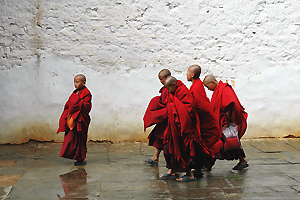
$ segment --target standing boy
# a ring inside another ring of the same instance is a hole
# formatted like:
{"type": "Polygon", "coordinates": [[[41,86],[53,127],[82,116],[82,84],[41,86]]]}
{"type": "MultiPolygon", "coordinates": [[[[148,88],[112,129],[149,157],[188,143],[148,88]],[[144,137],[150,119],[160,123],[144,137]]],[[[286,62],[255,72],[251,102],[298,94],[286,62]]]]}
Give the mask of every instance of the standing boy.
{"type": "Polygon", "coordinates": [[[195,148],[196,150],[195,154],[196,154],[194,161],[195,175],[197,174],[202,175],[199,169],[205,166],[207,171],[210,171],[215,162],[214,155],[222,148],[223,144],[221,140],[220,140],[222,136],[220,131],[219,124],[215,116],[213,109],[207,96],[202,82],[199,77],[201,73],[201,67],[198,65],[193,65],[188,68],[187,73],[187,80],[192,82],[190,90],[195,100],[196,105],[196,109],[200,122],[200,127],[201,137],[205,146],[209,149],[210,153],[209,155],[200,150],[197,144],[195,148]]]}
{"type": "MultiPolygon", "coordinates": [[[[246,130],[247,126],[247,122],[246,122],[248,115],[245,111],[244,107],[241,104],[232,87],[228,84],[221,81],[217,81],[213,75],[207,75],[204,80],[204,85],[210,90],[214,92],[212,96],[211,101],[212,106],[220,125],[222,129],[232,123],[236,124],[238,128],[238,138],[240,139],[244,134],[246,130]]],[[[245,158],[246,156],[240,144],[240,147],[235,149],[229,150],[221,149],[219,157],[220,159],[233,160],[239,159],[239,163],[232,170],[241,170],[249,166],[245,158]]]]}
{"type": "Polygon", "coordinates": [[[62,157],[76,160],[75,165],[86,165],[85,157],[86,159],[87,147],[86,145],[87,141],[87,135],[88,129],[90,122],[90,118],[89,113],[92,107],[91,100],[92,96],[90,92],[85,85],[86,83],[86,77],[82,74],[77,74],[74,79],[74,83],[75,89],[69,98],[65,105],[64,110],[60,118],[59,127],[57,133],[61,132],[65,132],[65,135],[60,155],[62,157]]]}
{"type": "MultiPolygon", "coordinates": [[[[148,137],[149,141],[149,145],[154,147],[157,149],[156,150],[152,158],[145,160],[146,163],[153,165],[157,165],[159,161],[159,157],[160,153],[163,149],[163,142],[166,129],[168,124],[167,121],[167,108],[165,103],[164,102],[166,98],[168,91],[165,87],[162,87],[159,92],[162,94],[159,96],[154,97],[150,102],[146,111],[143,119],[144,121],[144,129],[148,128],[154,124],[157,124],[154,128],[150,133],[148,137]]],[[[171,72],[167,69],[164,69],[159,72],[158,77],[161,83],[163,84],[166,78],[170,76],[171,72]]]]}
{"type": "Polygon", "coordinates": [[[182,82],[171,76],[170,76],[164,81],[164,86],[168,89],[169,93],[165,101],[167,105],[168,121],[168,126],[164,141],[164,154],[168,170],[169,171],[159,177],[164,180],[168,179],[177,179],[177,181],[193,181],[197,179],[192,175],[190,167],[191,156],[194,156],[194,133],[192,128],[193,122],[195,118],[195,107],[194,100],[191,94],[187,88],[182,82]],[[177,172],[187,172],[183,177],[179,178],[177,172]]]}

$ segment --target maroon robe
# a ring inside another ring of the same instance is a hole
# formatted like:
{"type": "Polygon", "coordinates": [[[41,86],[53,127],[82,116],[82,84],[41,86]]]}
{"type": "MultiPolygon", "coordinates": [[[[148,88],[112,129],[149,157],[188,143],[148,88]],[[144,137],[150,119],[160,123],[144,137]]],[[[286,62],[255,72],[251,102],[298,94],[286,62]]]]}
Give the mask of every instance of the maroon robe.
{"type": "Polygon", "coordinates": [[[190,88],[190,92],[191,92],[195,100],[196,105],[196,109],[200,122],[200,128],[201,136],[204,142],[204,145],[211,150],[213,154],[217,153],[220,149],[223,146],[221,141],[222,135],[217,118],[216,118],[211,104],[207,96],[204,88],[203,83],[200,79],[196,79],[190,88]]]}
{"type": "MultiPolygon", "coordinates": [[[[229,125],[229,123],[226,117],[226,111],[229,105],[233,104],[232,116],[231,117],[232,121],[236,123],[238,127],[238,135],[240,139],[244,134],[246,130],[247,126],[247,122],[246,122],[248,115],[245,111],[244,107],[241,104],[232,87],[228,84],[221,81],[220,81],[218,85],[215,89],[212,96],[211,103],[216,116],[219,122],[220,127],[222,128],[227,125],[229,125]]],[[[239,159],[240,156],[245,157],[245,154],[242,148],[241,149],[225,151],[221,148],[220,155],[217,157],[221,159],[226,159],[230,160],[235,159],[239,159]]]]}
{"type": "Polygon", "coordinates": [[[222,147],[223,143],[221,140],[222,135],[219,126],[219,124],[216,118],[209,100],[206,95],[205,89],[204,88],[203,83],[198,77],[194,82],[190,88],[190,92],[191,92],[195,100],[196,105],[196,109],[199,119],[198,123],[200,123],[200,134],[202,139],[201,141],[201,145],[195,143],[195,156],[193,159],[193,168],[198,169],[204,166],[204,164],[207,168],[211,168],[214,165],[215,161],[214,157],[219,151],[222,147]],[[208,150],[204,149],[205,146],[208,150]]]}
{"type": "Polygon", "coordinates": [[[168,111],[168,123],[167,132],[165,136],[164,143],[164,154],[166,161],[168,169],[172,169],[172,172],[184,172],[190,170],[189,166],[191,161],[191,157],[189,156],[194,156],[194,146],[195,136],[193,128],[193,122],[196,116],[195,109],[195,103],[193,98],[191,94],[185,85],[179,80],[177,82],[177,89],[174,94],[168,93],[168,95],[165,102],[166,102],[168,111]]]}
{"type": "Polygon", "coordinates": [[[89,113],[92,107],[91,102],[92,95],[86,86],[80,90],[75,90],[71,95],[65,105],[64,110],[60,118],[59,125],[59,129],[58,127],[57,133],[61,132],[65,132],[65,135],[60,155],[62,157],[76,160],[81,161],[86,158],[87,146],[86,148],[87,139],[87,135],[88,129],[90,122],[90,118],[89,113]],[[67,124],[67,116],[71,116],[75,124],[75,126],[71,131],[67,124]],[[75,93],[78,91],[78,94],[75,93]]]}
{"type": "Polygon", "coordinates": [[[150,146],[153,146],[159,150],[163,150],[163,142],[168,124],[167,121],[167,107],[165,103],[164,102],[168,93],[168,90],[164,87],[162,87],[159,92],[162,94],[159,96],[154,97],[150,102],[143,118],[144,122],[144,130],[149,127],[155,124],[157,124],[156,125],[150,133],[148,137],[150,146]]]}

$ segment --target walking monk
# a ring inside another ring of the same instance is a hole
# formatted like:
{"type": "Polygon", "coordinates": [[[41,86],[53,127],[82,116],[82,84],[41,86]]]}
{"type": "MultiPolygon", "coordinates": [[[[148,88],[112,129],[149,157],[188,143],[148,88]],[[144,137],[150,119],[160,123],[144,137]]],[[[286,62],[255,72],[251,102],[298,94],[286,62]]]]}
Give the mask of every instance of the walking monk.
{"type": "MultiPolygon", "coordinates": [[[[226,84],[221,81],[217,81],[213,75],[207,75],[204,80],[204,85],[210,90],[214,92],[211,99],[211,103],[214,111],[218,119],[221,129],[228,127],[232,123],[237,125],[238,136],[239,140],[244,134],[247,128],[247,124],[246,120],[248,116],[236,95],[233,89],[230,85],[226,83],[226,84]]],[[[241,145],[239,144],[237,148],[229,149],[231,150],[226,150],[225,148],[221,149],[220,154],[217,158],[229,160],[239,159],[239,163],[232,170],[241,170],[249,166],[245,157],[246,157],[241,145]]],[[[224,141],[224,145],[226,145],[226,141],[224,141]]]]}
{"type": "Polygon", "coordinates": [[[62,157],[76,160],[75,165],[86,165],[85,157],[86,159],[87,147],[86,145],[87,141],[87,134],[90,121],[89,113],[92,107],[91,102],[92,95],[85,85],[86,83],[86,78],[83,74],[79,74],[75,76],[74,81],[75,89],[69,98],[65,105],[64,110],[60,118],[59,127],[57,133],[61,132],[65,132],[65,135],[60,155],[62,157]]]}
{"type": "Polygon", "coordinates": [[[192,125],[196,115],[195,110],[195,105],[194,100],[191,94],[187,88],[183,83],[172,76],[169,76],[164,82],[164,86],[167,88],[169,92],[166,98],[165,102],[167,105],[168,125],[166,134],[164,140],[164,155],[166,162],[166,166],[169,170],[164,175],[160,175],[160,179],[164,180],[171,179],[179,181],[193,181],[197,179],[192,175],[190,167],[191,156],[194,156],[194,142],[192,125]],[[178,178],[177,172],[187,172],[182,178],[178,178]]]}
{"type": "MultiPolygon", "coordinates": [[[[159,96],[154,97],[150,102],[146,111],[143,119],[144,121],[144,130],[154,124],[157,124],[154,128],[150,133],[148,137],[149,141],[149,145],[154,147],[157,149],[156,150],[152,158],[145,160],[146,163],[153,165],[157,165],[159,161],[159,157],[160,153],[163,149],[163,142],[166,129],[168,125],[167,120],[167,107],[165,103],[164,102],[167,96],[168,90],[164,87],[162,87],[159,92],[162,94],[159,96]]],[[[164,69],[159,72],[158,77],[161,83],[163,84],[166,78],[171,75],[171,73],[168,69],[164,69]]]]}
{"type": "Polygon", "coordinates": [[[194,175],[198,176],[202,174],[200,169],[204,166],[206,167],[206,171],[210,171],[215,162],[215,154],[219,152],[223,145],[223,143],[221,140],[222,135],[217,118],[216,118],[211,104],[207,96],[202,82],[199,77],[201,73],[201,67],[198,65],[193,65],[188,68],[187,73],[187,80],[192,82],[190,90],[195,100],[196,105],[196,109],[200,122],[200,131],[202,140],[205,146],[210,150],[210,154],[203,152],[199,145],[195,145],[195,151],[194,166],[195,172],[194,170],[194,175]]]}

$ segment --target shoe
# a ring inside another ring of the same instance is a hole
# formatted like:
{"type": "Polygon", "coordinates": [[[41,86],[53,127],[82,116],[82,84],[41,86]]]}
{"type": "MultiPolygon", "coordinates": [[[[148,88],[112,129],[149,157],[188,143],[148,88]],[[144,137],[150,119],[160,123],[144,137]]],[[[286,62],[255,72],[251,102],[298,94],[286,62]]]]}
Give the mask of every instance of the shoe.
{"type": "Polygon", "coordinates": [[[250,165],[247,163],[243,164],[239,163],[234,167],[233,166],[233,170],[241,170],[248,167],[250,165]]]}
{"type": "Polygon", "coordinates": [[[192,172],[194,176],[194,177],[198,178],[202,178],[203,176],[203,174],[199,168],[198,170],[196,170],[192,171],[192,172]]]}
{"type": "Polygon", "coordinates": [[[77,161],[73,164],[76,166],[79,166],[86,165],[86,161],[84,160],[82,161],[77,161]]]}

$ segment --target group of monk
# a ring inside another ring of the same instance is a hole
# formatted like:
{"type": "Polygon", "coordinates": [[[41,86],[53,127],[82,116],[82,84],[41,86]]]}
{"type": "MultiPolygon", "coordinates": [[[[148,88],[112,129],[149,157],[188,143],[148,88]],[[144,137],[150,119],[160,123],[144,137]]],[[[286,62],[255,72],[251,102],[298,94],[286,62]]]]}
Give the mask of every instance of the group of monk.
{"type": "MultiPolygon", "coordinates": [[[[241,145],[240,139],[245,133],[247,126],[247,114],[238,99],[232,87],[228,84],[221,81],[217,81],[215,77],[211,75],[206,76],[203,81],[200,80],[201,68],[199,65],[191,65],[187,71],[187,80],[193,82],[189,90],[180,80],[172,76],[170,71],[166,69],[161,70],[158,75],[160,82],[164,85],[160,90],[161,95],[153,98],[150,102],[144,116],[144,130],[149,127],[155,125],[148,137],[149,141],[149,145],[156,148],[154,156],[144,161],[152,165],[157,165],[159,161],[159,156],[162,150],[168,171],[159,177],[163,180],[176,180],[182,182],[193,181],[197,178],[203,175],[203,170],[210,172],[215,163],[216,159],[225,159],[230,160],[239,159],[238,165],[234,166],[233,170],[241,170],[248,167],[246,157],[241,145]],[[225,131],[232,130],[236,129],[236,137],[227,137],[225,131]],[[211,100],[207,97],[204,86],[213,92],[211,100]],[[185,176],[179,177],[178,172],[185,172],[185,176]]],[[[75,89],[70,96],[64,107],[64,110],[60,118],[57,133],[61,132],[65,132],[65,134],[60,156],[66,158],[76,160],[74,165],[78,166],[87,164],[85,160],[87,151],[87,135],[90,122],[90,113],[92,106],[91,100],[92,96],[86,85],[86,77],[82,74],[77,74],[74,79],[74,83],[75,89]]]]}
{"type": "Polygon", "coordinates": [[[189,90],[180,80],[172,76],[168,69],[164,69],[159,72],[158,77],[163,86],[160,90],[161,95],[153,98],[150,102],[144,116],[144,130],[149,127],[155,125],[148,137],[149,141],[149,145],[156,148],[154,156],[144,161],[152,165],[157,165],[159,161],[159,156],[162,150],[166,162],[167,172],[160,175],[159,179],[166,180],[175,180],[182,182],[194,181],[203,176],[203,171],[210,171],[215,163],[216,159],[240,160],[232,170],[241,170],[249,166],[244,152],[240,143],[240,139],[245,133],[247,126],[246,120],[248,115],[238,99],[232,87],[227,83],[221,81],[217,81],[215,77],[211,75],[207,75],[202,82],[200,79],[201,69],[200,65],[191,65],[187,71],[187,81],[193,82],[189,90]],[[225,136],[224,131],[232,130],[236,129],[236,137],[230,138],[225,136]],[[204,86],[213,92],[211,100],[207,97],[204,86]],[[186,174],[179,178],[179,172],[186,174]]]}

